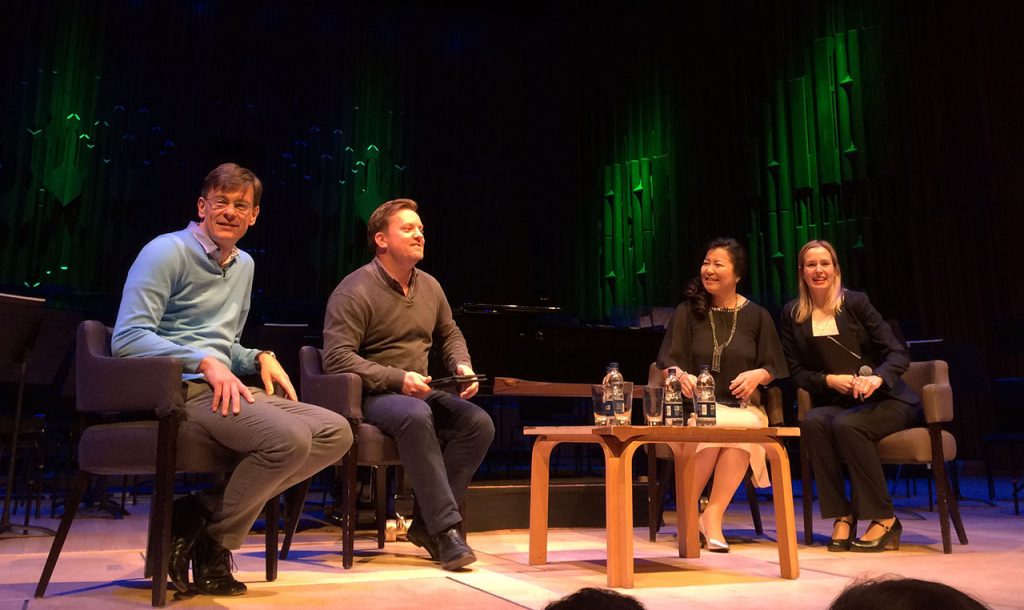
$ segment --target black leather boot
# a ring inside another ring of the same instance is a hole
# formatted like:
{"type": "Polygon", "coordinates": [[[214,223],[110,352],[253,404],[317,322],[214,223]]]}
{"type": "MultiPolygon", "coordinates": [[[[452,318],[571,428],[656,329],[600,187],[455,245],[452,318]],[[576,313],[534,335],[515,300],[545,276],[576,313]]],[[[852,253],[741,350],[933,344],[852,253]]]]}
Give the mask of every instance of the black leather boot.
{"type": "Polygon", "coordinates": [[[195,585],[199,592],[207,595],[222,596],[235,596],[244,594],[247,590],[246,585],[234,579],[232,572],[233,564],[231,552],[204,533],[200,535],[195,549],[193,562],[195,585]]]}
{"type": "Polygon", "coordinates": [[[172,507],[171,540],[169,551],[169,564],[168,575],[172,583],[177,590],[184,593],[189,591],[189,564],[192,560],[197,537],[204,527],[209,516],[208,512],[195,496],[188,495],[175,500],[172,507]]]}

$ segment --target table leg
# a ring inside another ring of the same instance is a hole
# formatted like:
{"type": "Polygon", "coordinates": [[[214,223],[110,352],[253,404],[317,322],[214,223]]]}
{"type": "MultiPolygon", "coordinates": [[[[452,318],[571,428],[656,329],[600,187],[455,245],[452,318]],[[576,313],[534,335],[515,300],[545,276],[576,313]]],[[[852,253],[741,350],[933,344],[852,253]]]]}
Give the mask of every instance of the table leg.
{"type": "Polygon", "coordinates": [[[763,442],[770,463],[780,568],[781,576],[787,579],[795,579],[799,577],[794,510],[790,464],[785,447],[779,441],[763,442]]]}
{"type": "Polygon", "coordinates": [[[559,442],[547,440],[544,436],[538,436],[533,446],[531,464],[530,510],[529,565],[539,565],[547,563],[547,545],[549,502],[550,457],[552,451],[559,442]]]}
{"type": "Polygon", "coordinates": [[[625,445],[608,441],[601,445],[605,455],[606,489],[607,580],[609,587],[632,588],[634,578],[633,549],[632,459],[638,445],[631,444],[625,445]]]}
{"type": "Polygon", "coordinates": [[[675,460],[677,532],[679,556],[685,558],[699,558],[700,552],[698,521],[698,511],[699,491],[695,477],[695,465],[696,443],[668,443],[675,460]]]}

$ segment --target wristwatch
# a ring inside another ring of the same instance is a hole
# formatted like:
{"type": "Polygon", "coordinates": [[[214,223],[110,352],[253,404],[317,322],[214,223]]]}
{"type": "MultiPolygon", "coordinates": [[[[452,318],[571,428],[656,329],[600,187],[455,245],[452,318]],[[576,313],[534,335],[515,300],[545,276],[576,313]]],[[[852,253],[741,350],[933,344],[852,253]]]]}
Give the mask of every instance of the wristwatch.
{"type": "Polygon", "coordinates": [[[261,372],[260,357],[265,354],[269,355],[276,360],[276,355],[273,351],[267,350],[262,351],[258,352],[255,358],[254,365],[257,372],[261,372]]]}

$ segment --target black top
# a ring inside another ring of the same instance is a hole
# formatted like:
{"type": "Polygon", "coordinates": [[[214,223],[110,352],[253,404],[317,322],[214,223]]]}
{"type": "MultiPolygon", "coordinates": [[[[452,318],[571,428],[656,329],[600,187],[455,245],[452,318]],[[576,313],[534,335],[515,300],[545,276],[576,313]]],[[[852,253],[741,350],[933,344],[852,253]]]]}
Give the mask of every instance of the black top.
{"type": "Polygon", "coordinates": [[[720,345],[728,339],[732,325],[733,316],[737,316],[735,336],[722,353],[720,372],[714,373],[716,399],[723,404],[738,404],[729,389],[730,383],[742,372],[763,367],[775,378],[788,376],[788,371],[777,332],[770,314],[763,308],[749,301],[737,310],[710,309],[708,318],[699,321],[693,313],[691,302],[685,301],[678,306],[669,322],[657,359],[657,365],[661,370],[674,365],[696,376],[702,364],[712,365],[713,340],[710,316],[714,316],[716,334],[720,345]]]}
{"type": "MultiPolygon", "coordinates": [[[[836,324],[844,343],[853,348],[883,381],[883,385],[872,396],[873,403],[887,396],[909,404],[918,404],[921,398],[901,378],[909,367],[910,359],[907,349],[894,335],[891,328],[872,305],[866,293],[844,290],[844,300],[841,310],[836,316],[836,324]]],[[[816,342],[821,339],[813,337],[811,320],[798,324],[794,321],[794,310],[797,304],[796,299],[783,307],[781,323],[782,338],[786,357],[796,386],[809,392],[815,405],[836,405],[847,406],[857,402],[831,389],[825,379],[827,374],[851,372],[830,370],[827,356],[816,342]]]]}

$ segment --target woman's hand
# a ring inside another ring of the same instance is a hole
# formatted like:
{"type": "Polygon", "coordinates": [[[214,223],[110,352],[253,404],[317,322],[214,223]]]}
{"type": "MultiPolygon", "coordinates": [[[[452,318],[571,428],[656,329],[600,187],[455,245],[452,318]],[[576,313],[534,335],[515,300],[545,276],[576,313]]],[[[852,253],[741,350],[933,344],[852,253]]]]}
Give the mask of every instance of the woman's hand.
{"type": "Polygon", "coordinates": [[[696,376],[689,374],[674,366],[663,370],[663,376],[667,379],[673,369],[675,370],[678,380],[679,378],[682,393],[687,398],[692,399],[694,395],[696,380],[696,376]]]}
{"type": "Polygon", "coordinates": [[[742,401],[746,401],[755,390],[761,385],[768,384],[771,380],[771,375],[762,368],[742,372],[731,381],[729,388],[734,397],[738,398],[742,401]]]}
{"type": "Polygon", "coordinates": [[[851,375],[830,374],[826,376],[826,382],[829,387],[843,395],[852,395],[854,391],[855,376],[851,375]]]}
{"type": "Polygon", "coordinates": [[[853,396],[862,400],[869,397],[882,385],[883,381],[881,377],[876,375],[858,376],[854,378],[853,387],[853,396]]]}

